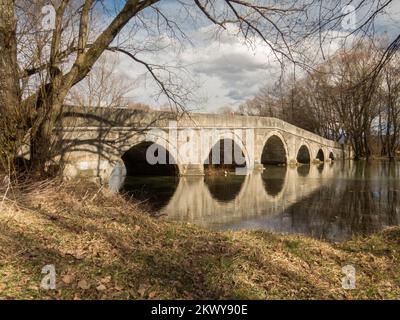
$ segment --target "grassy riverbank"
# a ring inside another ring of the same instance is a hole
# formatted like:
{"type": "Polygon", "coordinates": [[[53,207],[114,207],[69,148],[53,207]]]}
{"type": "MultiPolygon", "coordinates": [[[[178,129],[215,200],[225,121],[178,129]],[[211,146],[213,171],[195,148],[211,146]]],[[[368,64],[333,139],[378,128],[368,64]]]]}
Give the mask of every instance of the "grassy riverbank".
{"type": "Polygon", "coordinates": [[[112,194],[94,185],[67,182],[63,183],[49,182],[27,187],[24,191],[13,189],[7,190],[7,197],[0,196],[0,298],[45,299],[153,299],[176,298],[291,299],[309,299],[400,298],[400,228],[392,228],[366,239],[354,239],[338,246],[300,236],[287,236],[263,232],[211,232],[192,225],[160,221],[150,217],[121,196],[112,194]],[[57,274],[56,290],[44,290],[40,288],[42,266],[54,263],[57,274]],[[355,265],[357,280],[355,291],[341,289],[341,267],[348,264],[355,265]]]}

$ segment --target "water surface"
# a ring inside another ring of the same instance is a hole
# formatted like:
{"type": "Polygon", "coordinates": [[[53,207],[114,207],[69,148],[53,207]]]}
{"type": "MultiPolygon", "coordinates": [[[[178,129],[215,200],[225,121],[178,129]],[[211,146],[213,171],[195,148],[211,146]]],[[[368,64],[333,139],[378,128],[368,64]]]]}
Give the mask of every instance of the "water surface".
{"type": "Polygon", "coordinates": [[[267,166],[263,172],[255,172],[247,176],[207,177],[130,177],[126,179],[125,189],[131,196],[144,201],[166,219],[190,222],[215,230],[259,229],[285,233],[293,233],[306,235],[331,241],[343,241],[354,235],[367,235],[400,223],[400,164],[385,162],[360,162],[346,161],[316,165],[304,165],[293,168],[274,166],[267,166]]]}

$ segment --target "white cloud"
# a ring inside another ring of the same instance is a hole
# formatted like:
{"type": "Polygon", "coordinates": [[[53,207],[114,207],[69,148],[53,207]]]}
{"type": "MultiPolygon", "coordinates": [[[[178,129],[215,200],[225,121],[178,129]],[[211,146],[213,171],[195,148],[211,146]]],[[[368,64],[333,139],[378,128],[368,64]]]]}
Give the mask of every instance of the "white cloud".
{"type": "MultiPolygon", "coordinates": [[[[183,85],[190,85],[193,79],[201,86],[192,92],[196,101],[202,101],[202,104],[190,103],[187,108],[212,112],[223,106],[236,106],[256,94],[261,87],[276,81],[280,75],[280,65],[276,60],[269,47],[261,41],[250,46],[246,45],[232,30],[221,32],[217,38],[214,33],[216,27],[201,23],[196,27],[190,26],[188,33],[193,45],[187,44],[183,45],[175,40],[167,37],[158,39],[159,43],[170,43],[166,49],[155,52],[142,53],[140,57],[154,63],[185,66],[189,74],[180,74],[183,78],[183,85]]],[[[149,75],[143,76],[146,72],[145,68],[135,63],[127,57],[121,56],[121,61],[118,70],[125,78],[133,83],[139,77],[142,81],[134,83],[136,87],[130,94],[137,100],[155,106],[163,105],[166,101],[166,97],[154,97],[159,90],[156,84],[149,75]]],[[[320,49],[318,39],[309,39],[300,46],[307,52],[308,63],[316,63],[321,62],[320,49]]],[[[393,5],[392,11],[392,18],[380,18],[377,22],[382,30],[392,30],[400,17],[398,5],[393,5]]],[[[339,41],[336,33],[341,34],[340,30],[330,31],[331,42],[327,41],[322,45],[326,55],[333,53],[339,46],[339,41]]],[[[170,12],[174,12],[174,5],[172,1],[166,3],[170,12]]]]}
{"type": "MultiPolygon", "coordinates": [[[[188,108],[202,111],[213,112],[223,106],[236,106],[256,94],[260,87],[276,80],[280,72],[280,66],[272,57],[270,49],[261,42],[256,46],[252,48],[245,44],[234,34],[227,32],[222,33],[218,38],[210,38],[210,27],[205,27],[195,31],[191,35],[194,45],[183,47],[179,53],[171,49],[153,54],[146,55],[146,59],[160,64],[174,65],[179,64],[185,66],[191,77],[200,87],[193,92],[195,100],[203,102],[189,105],[188,108]]],[[[139,101],[155,105],[163,105],[166,101],[165,97],[154,101],[154,93],[158,91],[158,87],[149,76],[143,77],[140,86],[131,92],[139,101]]],[[[135,64],[128,58],[121,56],[121,61],[118,70],[128,81],[132,81],[145,72],[144,68],[135,64]]]]}

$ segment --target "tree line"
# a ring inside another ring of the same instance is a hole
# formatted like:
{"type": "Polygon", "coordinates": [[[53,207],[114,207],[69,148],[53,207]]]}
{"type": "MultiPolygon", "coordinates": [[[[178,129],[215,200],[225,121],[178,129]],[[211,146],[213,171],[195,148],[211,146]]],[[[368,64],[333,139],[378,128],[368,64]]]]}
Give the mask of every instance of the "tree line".
{"type": "Polygon", "coordinates": [[[315,133],[327,138],[351,145],[354,151],[354,159],[369,158],[373,155],[386,157],[393,159],[400,146],[400,67],[399,52],[395,53],[390,61],[380,68],[379,72],[375,72],[381,60],[383,47],[379,48],[369,41],[364,41],[349,49],[343,46],[325,61],[300,76],[293,73],[280,79],[272,85],[263,87],[255,97],[247,101],[239,107],[239,111],[244,114],[277,117],[297,126],[315,133]]]}

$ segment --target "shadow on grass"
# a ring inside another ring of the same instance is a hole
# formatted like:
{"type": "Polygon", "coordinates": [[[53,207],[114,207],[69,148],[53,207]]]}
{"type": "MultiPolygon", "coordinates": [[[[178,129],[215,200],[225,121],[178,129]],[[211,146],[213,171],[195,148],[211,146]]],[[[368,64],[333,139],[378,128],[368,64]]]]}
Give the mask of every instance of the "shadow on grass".
{"type": "MultiPolygon", "coordinates": [[[[69,299],[74,298],[97,299],[197,298],[206,299],[323,298],[337,298],[343,295],[340,289],[328,287],[339,280],[322,273],[318,266],[311,268],[307,261],[311,257],[318,260],[318,254],[304,251],[304,243],[289,242],[280,236],[261,232],[235,233],[214,233],[194,226],[161,221],[150,217],[119,196],[90,189],[83,187],[56,188],[44,198],[25,196],[19,200],[20,207],[18,211],[9,210],[0,220],[0,270],[3,282],[7,282],[6,286],[0,293],[1,298],[54,298],[69,299]],[[43,291],[39,287],[42,278],[41,269],[45,264],[54,264],[57,272],[57,289],[53,291],[43,291]]],[[[340,263],[328,255],[329,261],[321,261],[340,267],[340,263]]]]}

